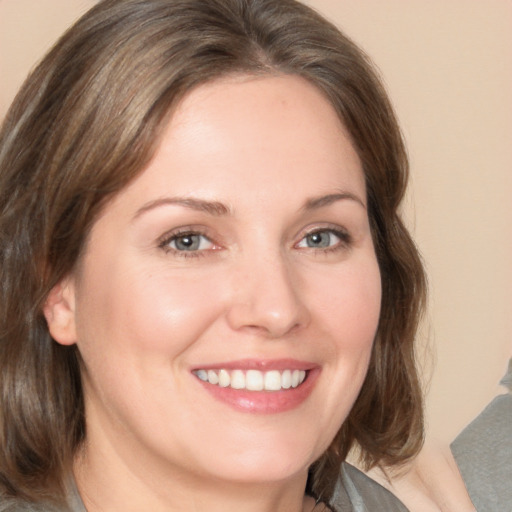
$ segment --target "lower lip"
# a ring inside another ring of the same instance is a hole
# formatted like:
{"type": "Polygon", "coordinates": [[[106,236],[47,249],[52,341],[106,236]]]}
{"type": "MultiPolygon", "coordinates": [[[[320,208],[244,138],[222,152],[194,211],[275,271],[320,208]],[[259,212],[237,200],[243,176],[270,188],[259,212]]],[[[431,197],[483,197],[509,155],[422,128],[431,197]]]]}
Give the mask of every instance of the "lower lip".
{"type": "Polygon", "coordinates": [[[257,391],[239,390],[228,387],[222,387],[205,382],[197,379],[204,389],[208,392],[216,399],[239,411],[260,414],[275,414],[292,410],[304,403],[311,393],[321,370],[316,368],[308,371],[306,378],[303,383],[296,388],[291,388],[286,390],[274,391],[257,391]]]}

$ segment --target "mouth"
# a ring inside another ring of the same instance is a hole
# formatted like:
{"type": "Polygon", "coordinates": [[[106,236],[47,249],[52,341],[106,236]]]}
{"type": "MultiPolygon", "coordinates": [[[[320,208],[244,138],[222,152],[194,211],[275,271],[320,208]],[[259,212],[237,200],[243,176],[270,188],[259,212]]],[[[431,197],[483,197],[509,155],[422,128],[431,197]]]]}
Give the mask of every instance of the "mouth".
{"type": "Polygon", "coordinates": [[[271,414],[280,413],[292,410],[300,406],[308,399],[316,385],[322,368],[316,364],[290,359],[281,360],[245,360],[219,364],[214,367],[199,367],[192,370],[192,374],[200,385],[214,398],[241,412],[264,414],[271,414]]]}
{"type": "Polygon", "coordinates": [[[247,370],[239,369],[227,370],[229,369],[199,369],[193,371],[194,375],[203,382],[222,388],[229,388],[237,390],[274,392],[298,388],[305,380],[308,374],[307,370],[291,369],[262,371],[254,369],[247,370]]]}

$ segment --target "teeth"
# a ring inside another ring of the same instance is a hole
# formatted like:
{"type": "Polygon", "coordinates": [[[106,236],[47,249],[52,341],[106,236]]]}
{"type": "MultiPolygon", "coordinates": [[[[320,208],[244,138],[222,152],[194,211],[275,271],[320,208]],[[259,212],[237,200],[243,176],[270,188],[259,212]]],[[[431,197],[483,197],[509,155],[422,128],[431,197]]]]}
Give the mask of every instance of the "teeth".
{"type": "Polygon", "coordinates": [[[230,386],[234,389],[245,389],[246,385],[246,381],[245,374],[240,370],[234,370],[231,375],[231,379],[230,386]]]}
{"type": "Polygon", "coordinates": [[[299,370],[294,370],[292,374],[291,381],[291,383],[292,387],[296,387],[298,384],[300,380],[300,374],[299,370]]]}
{"type": "Polygon", "coordinates": [[[289,370],[285,370],[282,375],[281,380],[281,386],[285,389],[289,389],[292,385],[292,372],[289,370]]]}
{"type": "MultiPolygon", "coordinates": [[[[270,371],[265,373],[264,380],[264,386],[265,390],[274,391],[279,391],[282,387],[282,377],[279,371],[270,371]]],[[[261,372],[256,372],[259,373],[261,372]]]]}
{"type": "Polygon", "coordinates": [[[201,380],[207,382],[208,382],[208,372],[204,370],[198,370],[196,373],[197,377],[201,380]]]}
{"type": "Polygon", "coordinates": [[[264,389],[264,377],[261,371],[254,370],[248,370],[246,376],[246,389],[256,391],[260,391],[264,389]]]}
{"type": "Polygon", "coordinates": [[[229,373],[225,370],[220,370],[218,376],[218,381],[219,379],[218,385],[221,387],[226,387],[230,386],[231,379],[229,373]]]}
{"type": "Polygon", "coordinates": [[[193,372],[199,379],[205,382],[222,387],[229,387],[240,390],[259,391],[277,391],[284,389],[296,388],[303,383],[306,377],[306,371],[295,369],[287,369],[283,371],[273,370],[264,372],[257,370],[249,370],[245,371],[237,369],[230,371],[224,369],[216,370],[208,370],[200,369],[193,372]]]}
{"type": "Polygon", "coordinates": [[[213,370],[209,370],[207,373],[207,379],[203,379],[206,380],[212,384],[218,384],[219,382],[219,378],[218,374],[214,371],[213,370]]]}

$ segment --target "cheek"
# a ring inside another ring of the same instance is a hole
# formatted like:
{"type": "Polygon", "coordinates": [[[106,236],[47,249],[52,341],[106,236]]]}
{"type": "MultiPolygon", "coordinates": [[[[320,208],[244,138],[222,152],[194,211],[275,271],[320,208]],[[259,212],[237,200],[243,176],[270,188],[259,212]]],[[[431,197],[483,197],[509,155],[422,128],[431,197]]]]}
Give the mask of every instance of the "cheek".
{"type": "Polygon", "coordinates": [[[381,301],[381,282],[379,269],[376,260],[372,258],[367,259],[333,273],[325,277],[323,282],[317,280],[312,296],[322,297],[318,309],[322,319],[322,323],[330,331],[331,335],[337,342],[337,348],[342,351],[369,352],[371,348],[379,320],[381,301]],[[323,285],[323,294],[318,288],[323,285]]]}
{"type": "Polygon", "coordinates": [[[77,307],[82,344],[101,345],[101,351],[107,351],[111,347],[124,352],[141,351],[139,355],[163,352],[179,352],[195,341],[207,324],[211,323],[219,314],[218,302],[215,298],[217,287],[215,273],[210,272],[209,276],[189,275],[185,272],[168,272],[160,268],[139,270],[135,262],[128,262],[124,265],[118,263],[115,269],[109,265],[100,270],[96,266],[94,275],[85,276],[82,298],[77,307]],[[125,272],[122,268],[130,268],[125,272]]]}
{"type": "Polygon", "coordinates": [[[324,283],[330,293],[324,294],[321,324],[327,339],[332,340],[327,353],[333,363],[329,370],[331,390],[330,400],[333,400],[332,410],[338,410],[336,422],[343,421],[359,392],[366,375],[372,351],[373,344],[379,321],[381,301],[381,282],[378,264],[374,258],[368,257],[340,270],[337,274],[333,273],[329,282],[324,283]]]}
{"type": "Polygon", "coordinates": [[[169,275],[151,276],[143,276],[137,284],[139,288],[136,292],[138,303],[133,305],[130,317],[135,337],[139,340],[144,340],[144,344],[158,351],[167,351],[171,348],[174,352],[184,350],[196,342],[221,313],[222,309],[217,298],[219,287],[213,274],[206,278],[195,276],[178,275],[174,274],[169,275]]]}
{"type": "Polygon", "coordinates": [[[324,376],[321,396],[315,404],[314,415],[322,426],[322,434],[319,438],[318,453],[322,453],[327,448],[347,417],[359,393],[367,372],[373,344],[379,320],[381,299],[381,284],[379,268],[374,258],[370,257],[346,266],[342,266],[336,271],[331,269],[327,275],[318,276],[309,283],[312,298],[317,297],[316,310],[320,332],[318,339],[324,340],[323,344],[325,363],[323,371],[324,376]]]}

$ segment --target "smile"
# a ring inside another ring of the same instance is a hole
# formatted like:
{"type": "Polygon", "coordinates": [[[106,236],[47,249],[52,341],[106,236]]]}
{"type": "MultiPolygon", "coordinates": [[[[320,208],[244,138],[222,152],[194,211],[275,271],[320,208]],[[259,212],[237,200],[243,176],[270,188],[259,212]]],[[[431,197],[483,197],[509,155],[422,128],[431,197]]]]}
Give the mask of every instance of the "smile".
{"type": "Polygon", "coordinates": [[[240,369],[230,370],[223,369],[217,370],[198,369],[193,372],[201,381],[223,388],[229,388],[238,390],[257,391],[278,391],[297,388],[304,382],[307,374],[306,370],[293,369],[261,371],[252,369],[245,371],[240,369]]]}

